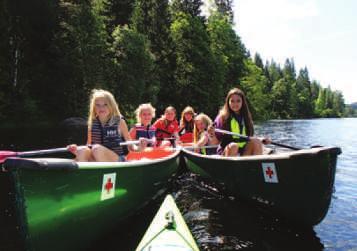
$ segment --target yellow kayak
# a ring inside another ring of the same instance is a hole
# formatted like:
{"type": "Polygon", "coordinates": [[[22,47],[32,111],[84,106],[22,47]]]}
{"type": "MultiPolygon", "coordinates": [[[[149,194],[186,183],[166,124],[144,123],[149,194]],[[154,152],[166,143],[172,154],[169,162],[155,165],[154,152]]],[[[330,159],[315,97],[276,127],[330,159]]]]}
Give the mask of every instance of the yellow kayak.
{"type": "Polygon", "coordinates": [[[161,250],[180,251],[198,251],[199,249],[179,210],[177,207],[173,198],[171,195],[167,195],[165,199],[150,225],[141,241],[135,251],[157,251],[161,250]]]}

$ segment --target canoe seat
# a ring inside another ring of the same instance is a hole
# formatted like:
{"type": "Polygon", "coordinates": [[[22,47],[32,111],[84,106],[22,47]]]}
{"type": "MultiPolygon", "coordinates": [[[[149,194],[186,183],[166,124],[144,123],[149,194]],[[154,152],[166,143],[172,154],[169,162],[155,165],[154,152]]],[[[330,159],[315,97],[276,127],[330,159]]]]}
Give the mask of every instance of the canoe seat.
{"type": "Polygon", "coordinates": [[[170,155],[173,153],[172,148],[166,147],[164,148],[148,148],[144,150],[146,151],[140,152],[129,152],[129,153],[126,158],[128,162],[129,161],[145,159],[157,159],[169,156],[170,155]]]}

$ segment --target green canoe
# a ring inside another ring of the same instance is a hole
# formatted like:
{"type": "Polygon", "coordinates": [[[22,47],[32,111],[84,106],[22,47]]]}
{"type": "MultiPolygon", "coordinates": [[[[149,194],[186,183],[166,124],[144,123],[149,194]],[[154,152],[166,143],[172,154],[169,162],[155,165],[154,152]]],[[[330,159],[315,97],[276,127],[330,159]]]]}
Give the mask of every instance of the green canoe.
{"type": "Polygon", "coordinates": [[[168,250],[173,251],[199,251],[197,245],[178,208],[177,207],[173,198],[171,195],[167,195],[164,201],[161,205],[158,211],[146,232],[135,251],[164,251],[168,250]]]}
{"type": "Polygon", "coordinates": [[[183,151],[188,169],[195,173],[212,178],[213,180],[224,183],[225,187],[230,194],[240,198],[258,203],[276,214],[290,221],[307,226],[312,226],[317,224],[322,221],[328,211],[332,196],[336,167],[337,155],[341,154],[341,149],[332,147],[319,147],[309,149],[266,155],[239,157],[223,157],[215,155],[211,156],[201,155],[185,149],[183,151]]]}
{"type": "Polygon", "coordinates": [[[122,220],[132,214],[158,195],[162,194],[168,180],[177,171],[179,151],[175,151],[165,157],[153,160],[148,159],[129,162],[77,162],[67,159],[44,158],[38,159],[31,159],[11,158],[6,160],[0,173],[0,250],[82,250],[87,248],[96,240],[106,234],[122,220]]]}

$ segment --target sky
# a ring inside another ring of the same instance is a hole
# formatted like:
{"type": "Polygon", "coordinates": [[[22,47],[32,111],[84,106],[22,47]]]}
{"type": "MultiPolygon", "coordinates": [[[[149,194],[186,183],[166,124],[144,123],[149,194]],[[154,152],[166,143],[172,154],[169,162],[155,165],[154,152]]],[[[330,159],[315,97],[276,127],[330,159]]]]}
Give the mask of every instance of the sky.
{"type": "Polygon", "coordinates": [[[332,90],[338,90],[342,92],[346,103],[357,102],[357,79],[355,75],[357,71],[357,0],[352,0],[237,0],[233,0],[233,5],[235,29],[252,56],[258,51],[264,62],[272,59],[283,66],[286,58],[293,58],[297,72],[306,65],[311,80],[316,80],[324,87],[330,86],[332,90]]]}

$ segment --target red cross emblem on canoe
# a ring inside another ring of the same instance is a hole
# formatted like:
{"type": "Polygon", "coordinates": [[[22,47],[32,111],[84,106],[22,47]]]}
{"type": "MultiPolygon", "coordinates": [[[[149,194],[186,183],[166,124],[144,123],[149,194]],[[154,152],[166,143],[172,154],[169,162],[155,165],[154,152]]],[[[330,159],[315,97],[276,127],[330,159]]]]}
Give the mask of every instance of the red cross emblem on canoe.
{"type": "Polygon", "coordinates": [[[109,195],[111,189],[113,188],[113,184],[110,177],[109,179],[108,177],[106,184],[105,185],[105,189],[109,195]]]}
{"type": "Polygon", "coordinates": [[[262,163],[262,168],[264,179],[265,182],[272,183],[279,183],[278,179],[278,175],[275,163],[274,162],[270,162],[268,163],[262,163]]]}
{"type": "Polygon", "coordinates": [[[271,179],[274,174],[274,173],[271,169],[270,167],[267,167],[266,173],[269,177],[271,179]]]}

